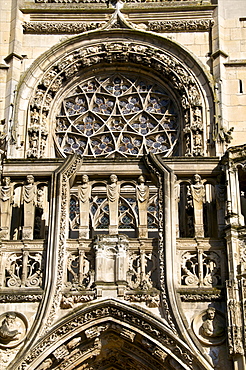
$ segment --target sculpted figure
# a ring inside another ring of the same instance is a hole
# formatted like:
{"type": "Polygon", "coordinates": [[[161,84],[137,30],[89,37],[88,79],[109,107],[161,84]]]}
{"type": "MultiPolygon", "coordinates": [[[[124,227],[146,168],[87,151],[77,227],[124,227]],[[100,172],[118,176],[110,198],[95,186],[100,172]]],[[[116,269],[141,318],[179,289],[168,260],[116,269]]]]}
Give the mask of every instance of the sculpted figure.
{"type": "Polygon", "coordinates": [[[13,340],[17,340],[18,339],[18,335],[22,333],[16,329],[15,320],[16,322],[16,317],[14,313],[10,314],[11,313],[8,313],[2,322],[1,326],[0,327],[0,342],[6,344],[13,340]]]}
{"type": "Polygon", "coordinates": [[[209,307],[206,312],[206,319],[202,325],[201,327],[201,331],[204,337],[218,337],[223,335],[225,331],[225,329],[221,324],[216,318],[216,312],[215,308],[211,307],[209,307]]]}
{"type": "Polygon", "coordinates": [[[193,202],[194,211],[195,235],[196,236],[200,237],[204,237],[203,216],[203,204],[205,201],[205,188],[201,181],[201,176],[195,173],[194,178],[194,184],[190,186],[190,190],[193,202]]]}
{"type": "Polygon", "coordinates": [[[80,220],[79,237],[82,238],[89,238],[89,212],[91,193],[91,185],[89,181],[89,177],[88,176],[84,174],[82,177],[82,184],[78,189],[79,204],[80,210],[80,220]]]}
{"type": "Polygon", "coordinates": [[[10,239],[11,216],[12,215],[13,193],[13,186],[11,185],[11,181],[10,177],[5,177],[3,180],[3,186],[1,186],[0,191],[0,210],[1,214],[0,218],[1,222],[1,238],[7,240],[5,239],[10,239]]]}
{"type": "Polygon", "coordinates": [[[136,195],[138,203],[139,215],[139,237],[143,237],[144,238],[148,237],[147,222],[147,212],[149,196],[149,188],[145,183],[145,179],[143,175],[140,175],[138,179],[138,184],[136,187],[136,195]]]}
{"type": "Polygon", "coordinates": [[[109,203],[109,218],[110,222],[109,229],[109,234],[117,234],[118,232],[118,204],[120,192],[120,186],[118,183],[118,179],[116,175],[112,174],[110,177],[110,182],[107,186],[107,195],[109,203]]]}
{"type": "Polygon", "coordinates": [[[27,175],[27,178],[26,183],[23,188],[23,192],[24,214],[24,218],[23,235],[23,239],[33,239],[34,220],[35,216],[35,208],[37,201],[37,185],[35,184],[33,175],[27,175]]]}

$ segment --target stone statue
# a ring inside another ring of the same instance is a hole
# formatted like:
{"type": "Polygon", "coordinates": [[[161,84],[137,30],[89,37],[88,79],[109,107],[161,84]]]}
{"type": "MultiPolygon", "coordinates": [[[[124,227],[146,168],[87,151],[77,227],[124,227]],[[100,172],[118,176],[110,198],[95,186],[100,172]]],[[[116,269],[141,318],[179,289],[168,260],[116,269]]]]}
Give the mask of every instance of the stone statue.
{"type": "Polygon", "coordinates": [[[16,317],[14,313],[7,313],[0,327],[0,342],[4,344],[6,344],[13,340],[17,340],[18,339],[18,335],[22,333],[16,329],[16,317]]]}
{"type": "Polygon", "coordinates": [[[89,212],[91,193],[91,185],[89,181],[89,178],[85,173],[82,177],[82,185],[78,187],[79,206],[80,208],[80,218],[79,237],[82,238],[89,238],[89,212]]]}
{"type": "Polygon", "coordinates": [[[120,185],[118,184],[118,180],[117,175],[114,174],[110,175],[110,182],[107,186],[107,195],[109,203],[109,218],[110,222],[109,227],[109,234],[117,234],[118,232],[118,207],[120,192],[120,185]]]}
{"type": "Polygon", "coordinates": [[[216,319],[216,312],[215,308],[211,307],[209,307],[206,312],[206,319],[203,323],[201,327],[201,334],[205,337],[219,337],[225,334],[225,329],[219,321],[219,320],[216,319]]]}
{"type": "Polygon", "coordinates": [[[145,183],[145,179],[143,175],[140,175],[138,179],[138,184],[136,187],[136,195],[138,204],[139,216],[139,237],[147,238],[148,236],[147,221],[147,212],[149,197],[149,188],[145,183]]]}
{"type": "Polygon", "coordinates": [[[192,198],[194,210],[195,236],[200,237],[204,237],[203,213],[203,203],[205,203],[205,188],[201,181],[201,176],[197,174],[195,174],[193,180],[194,178],[194,184],[190,186],[190,191],[192,198]]]}
{"type": "Polygon", "coordinates": [[[34,176],[32,175],[27,175],[27,179],[26,182],[27,182],[23,187],[23,193],[24,213],[24,217],[23,236],[22,234],[23,239],[33,239],[34,224],[35,214],[35,209],[37,202],[37,186],[34,181],[34,176]]]}
{"type": "Polygon", "coordinates": [[[223,184],[223,178],[222,174],[221,174],[217,176],[217,183],[215,186],[215,195],[216,201],[217,215],[218,231],[219,237],[223,236],[225,224],[226,203],[226,185],[223,184]]]}
{"type": "Polygon", "coordinates": [[[11,185],[11,181],[10,177],[5,177],[3,180],[3,186],[1,186],[0,191],[0,210],[1,234],[0,232],[1,239],[7,240],[10,239],[10,235],[11,219],[12,214],[13,194],[13,186],[11,185]]]}

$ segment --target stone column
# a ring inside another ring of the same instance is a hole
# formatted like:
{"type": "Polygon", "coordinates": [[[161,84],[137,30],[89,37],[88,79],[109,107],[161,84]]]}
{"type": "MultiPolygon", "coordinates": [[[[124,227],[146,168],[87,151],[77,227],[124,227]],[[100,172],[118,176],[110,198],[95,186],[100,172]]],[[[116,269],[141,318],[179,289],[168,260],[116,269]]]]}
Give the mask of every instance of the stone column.
{"type": "Polygon", "coordinates": [[[177,181],[177,176],[175,175],[174,189],[175,201],[175,210],[176,228],[176,237],[179,238],[180,234],[179,217],[179,211],[180,193],[180,185],[177,181]]]}
{"type": "Polygon", "coordinates": [[[138,230],[140,239],[141,238],[146,238],[148,237],[147,218],[147,213],[149,197],[149,187],[145,184],[145,180],[144,176],[141,175],[138,179],[138,183],[139,183],[136,187],[136,195],[138,204],[139,220],[139,225],[138,230]]]}
{"type": "Polygon", "coordinates": [[[79,204],[80,212],[80,219],[79,234],[79,238],[83,238],[88,239],[89,237],[89,215],[90,207],[91,189],[91,185],[89,181],[89,177],[87,175],[83,175],[82,178],[82,184],[78,189],[79,204]]]}
{"type": "Polygon", "coordinates": [[[203,204],[205,201],[205,188],[201,181],[201,179],[200,175],[196,174],[194,176],[194,184],[190,186],[190,189],[192,197],[194,210],[194,219],[195,233],[195,237],[204,237],[203,213],[203,204]]]}
{"type": "Polygon", "coordinates": [[[0,216],[1,230],[0,235],[1,239],[5,240],[9,240],[10,238],[11,218],[12,214],[13,194],[13,185],[11,185],[11,182],[10,177],[5,177],[3,180],[3,186],[1,186],[0,191],[0,216]]]}
{"type": "Polygon", "coordinates": [[[109,233],[110,235],[114,235],[118,234],[118,207],[120,192],[120,186],[118,183],[118,179],[116,175],[112,174],[110,177],[110,182],[107,186],[107,194],[109,205],[109,233]]]}
{"type": "Polygon", "coordinates": [[[23,192],[24,214],[24,220],[23,233],[22,238],[25,239],[33,239],[34,225],[35,213],[35,209],[37,201],[37,186],[34,182],[34,178],[33,175],[27,175],[27,183],[23,188],[23,192]]]}

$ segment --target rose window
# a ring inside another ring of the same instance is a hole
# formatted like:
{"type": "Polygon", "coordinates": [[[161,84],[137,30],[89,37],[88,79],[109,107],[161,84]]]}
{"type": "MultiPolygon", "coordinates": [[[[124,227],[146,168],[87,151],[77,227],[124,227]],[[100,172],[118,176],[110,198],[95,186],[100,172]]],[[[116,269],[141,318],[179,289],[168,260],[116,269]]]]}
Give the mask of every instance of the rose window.
{"type": "Polygon", "coordinates": [[[161,153],[168,155],[172,152],[178,138],[178,118],[177,109],[169,94],[156,82],[128,75],[117,74],[109,77],[93,78],[78,84],[66,97],[63,101],[56,117],[56,140],[58,147],[63,154],[74,153],[89,156],[96,156],[100,155],[107,156],[117,152],[123,155],[141,155],[145,153],[161,153]]]}

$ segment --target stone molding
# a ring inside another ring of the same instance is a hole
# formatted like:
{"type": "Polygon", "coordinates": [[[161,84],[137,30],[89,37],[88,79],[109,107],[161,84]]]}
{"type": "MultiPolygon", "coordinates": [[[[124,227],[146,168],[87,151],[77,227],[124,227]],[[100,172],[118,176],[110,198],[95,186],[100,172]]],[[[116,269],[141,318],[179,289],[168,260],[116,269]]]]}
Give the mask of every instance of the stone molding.
{"type": "MultiPolygon", "coordinates": [[[[163,346],[176,356],[190,369],[194,360],[193,355],[187,347],[181,343],[180,339],[171,334],[170,329],[167,329],[148,313],[140,309],[136,310],[117,301],[111,299],[96,304],[81,310],[64,320],[53,329],[46,334],[27,355],[20,365],[16,368],[19,370],[32,369],[35,360],[35,366],[38,366],[36,361],[39,357],[41,362],[45,359],[42,356],[45,351],[47,357],[56,350],[58,346],[57,343],[65,342],[69,338],[70,340],[83,330],[89,327],[91,332],[98,331],[96,327],[99,319],[100,327],[105,323],[114,322],[123,327],[127,326],[128,332],[134,333],[137,332],[141,335],[148,335],[149,338],[154,340],[158,348],[163,351],[163,346]],[[95,326],[95,331],[92,330],[95,326]]],[[[131,341],[134,340],[135,335],[127,335],[131,341]]],[[[97,333],[100,335],[101,330],[97,333]]],[[[108,327],[104,327],[103,331],[108,327]]],[[[157,356],[159,361],[160,356],[157,356]]]]}
{"type": "Polygon", "coordinates": [[[149,31],[160,32],[165,32],[196,31],[209,31],[215,22],[212,20],[198,19],[196,20],[176,20],[158,21],[148,22],[147,25],[147,30],[149,31]]]}
{"type": "Polygon", "coordinates": [[[0,297],[0,303],[13,302],[40,302],[42,298],[42,296],[41,294],[37,294],[31,293],[33,294],[1,294],[0,297]]]}
{"type": "Polygon", "coordinates": [[[24,33],[37,34],[76,34],[93,30],[100,28],[105,24],[105,22],[79,23],[70,23],[42,22],[24,22],[23,25],[23,29],[24,33]]]}
{"type": "MultiPolygon", "coordinates": [[[[169,53],[158,48],[131,42],[107,42],[98,44],[88,47],[80,48],[62,57],[53,64],[42,77],[38,83],[38,87],[31,98],[30,115],[40,115],[35,121],[35,127],[40,127],[40,133],[48,117],[51,106],[57,93],[61,91],[65,83],[79,75],[80,70],[103,63],[119,63],[123,65],[129,63],[146,66],[154,70],[163,77],[168,80],[177,95],[179,95],[185,118],[184,137],[186,144],[186,156],[204,156],[203,143],[203,132],[202,111],[203,101],[200,87],[192,71],[183,64],[175,57],[169,53]]],[[[35,157],[43,157],[45,149],[42,143],[34,144],[39,148],[35,157]]],[[[30,146],[33,139],[29,136],[30,146]]]]}
{"type": "MultiPolygon", "coordinates": [[[[67,219],[68,203],[70,195],[69,188],[69,181],[76,172],[81,163],[82,159],[76,155],[72,157],[68,158],[68,164],[66,160],[66,163],[65,169],[62,165],[60,176],[60,186],[61,200],[59,213],[60,217],[59,221],[59,232],[58,236],[59,238],[57,248],[58,246],[57,255],[57,278],[53,281],[54,287],[54,294],[52,300],[49,296],[49,298],[52,302],[49,314],[46,316],[47,320],[42,331],[47,332],[53,322],[62,298],[63,275],[64,267],[64,260],[66,248],[67,226],[67,219]]],[[[52,266],[49,267],[52,268],[52,266]]]]}
{"type": "MultiPolygon", "coordinates": [[[[82,22],[67,23],[63,22],[62,23],[54,22],[23,22],[23,32],[33,34],[76,34],[94,30],[103,27],[105,24],[105,22],[94,22],[90,23],[82,22]]],[[[198,31],[200,32],[205,31],[209,31],[214,24],[213,20],[201,19],[195,20],[176,20],[156,21],[152,21],[146,22],[145,26],[147,31],[162,32],[198,31]]],[[[139,28],[141,25],[131,23],[133,27],[139,28]]]]}

